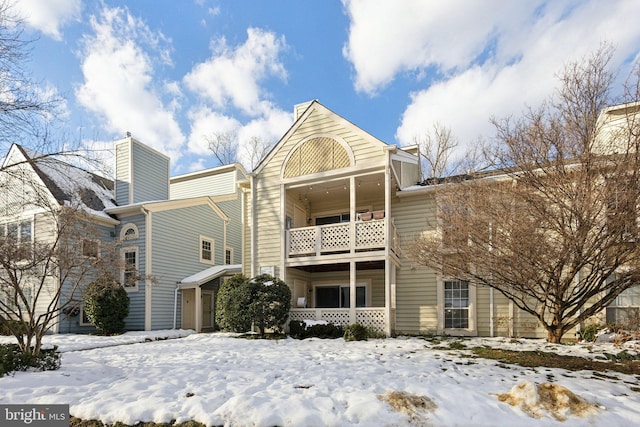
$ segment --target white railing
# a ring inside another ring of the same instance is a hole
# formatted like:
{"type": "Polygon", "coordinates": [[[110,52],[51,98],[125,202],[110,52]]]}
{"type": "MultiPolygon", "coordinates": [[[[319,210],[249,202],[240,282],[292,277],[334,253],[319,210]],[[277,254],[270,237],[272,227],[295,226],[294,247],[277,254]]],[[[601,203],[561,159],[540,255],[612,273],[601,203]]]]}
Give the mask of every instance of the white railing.
{"type": "MultiPolygon", "coordinates": [[[[349,313],[349,309],[343,308],[297,308],[290,310],[289,316],[289,320],[295,320],[299,321],[310,320],[323,320],[329,323],[345,326],[351,323],[349,313]]],[[[372,326],[376,331],[385,332],[385,309],[381,307],[368,307],[364,308],[356,308],[356,322],[364,326],[372,326]]]]}
{"type": "MultiPolygon", "coordinates": [[[[287,231],[288,256],[294,256],[313,255],[317,256],[328,253],[343,252],[354,250],[384,249],[386,245],[385,230],[386,219],[378,219],[380,220],[361,221],[349,223],[341,223],[291,229],[287,231]],[[352,227],[354,238],[352,238],[352,227]]],[[[399,239],[395,225],[391,221],[391,249],[397,253],[399,239]]]]}

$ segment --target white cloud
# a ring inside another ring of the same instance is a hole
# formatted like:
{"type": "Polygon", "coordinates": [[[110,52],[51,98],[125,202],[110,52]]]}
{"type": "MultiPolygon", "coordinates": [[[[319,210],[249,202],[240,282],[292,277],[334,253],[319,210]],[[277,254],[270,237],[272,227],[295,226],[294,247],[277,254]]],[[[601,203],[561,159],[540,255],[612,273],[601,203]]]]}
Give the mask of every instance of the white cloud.
{"type": "Polygon", "coordinates": [[[213,104],[214,108],[221,109],[231,106],[239,109],[245,114],[256,116],[261,115],[272,107],[265,99],[267,95],[261,85],[268,77],[275,77],[285,80],[287,76],[285,68],[279,60],[279,55],[287,47],[283,36],[278,37],[275,33],[266,31],[256,28],[248,28],[247,33],[247,39],[245,43],[234,48],[228,46],[225,37],[212,41],[211,46],[213,54],[208,60],[195,66],[184,78],[184,82],[189,89],[213,104]]]}
{"type": "Polygon", "coordinates": [[[428,2],[411,1],[387,2],[371,2],[364,0],[342,0],[350,19],[349,37],[342,54],[352,63],[355,73],[355,85],[357,90],[373,94],[392,81],[399,72],[415,72],[420,76],[428,67],[434,67],[436,71],[447,74],[476,61],[486,46],[486,41],[496,37],[496,27],[517,27],[524,15],[537,6],[532,2],[518,2],[494,0],[469,2],[464,1],[428,2]]]}
{"type": "Polygon", "coordinates": [[[241,126],[240,122],[234,118],[212,110],[207,107],[201,107],[189,113],[189,119],[191,123],[191,128],[188,143],[188,148],[189,152],[200,155],[212,155],[205,138],[217,133],[223,133],[237,131],[241,126]]]}
{"type": "Polygon", "coordinates": [[[174,113],[177,108],[174,96],[179,96],[179,88],[172,84],[156,87],[154,83],[154,64],[159,63],[164,65],[171,64],[169,43],[162,34],[151,31],[144,22],[130,15],[126,8],[104,8],[100,16],[92,16],[90,21],[93,34],[84,37],[81,55],[81,65],[84,81],[76,90],[77,99],[81,105],[100,116],[104,121],[104,128],[113,135],[123,136],[126,131],[131,131],[136,138],[176,159],[180,156],[180,149],[185,140],[174,113]],[[169,101],[168,106],[163,102],[162,93],[169,93],[174,99],[169,101]]]}
{"type": "Polygon", "coordinates": [[[528,105],[536,105],[549,96],[557,85],[556,75],[567,61],[579,59],[607,40],[617,48],[613,66],[619,66],[625,59],[637,57],[640,44],[640,29],[635,22],[640,13],[640,2],[625,0],[602,2],[595,0],[579,2],[517,2],[496,0],[471,2],[415,2],[371,3],[358,0],[344,0],[345,9],[351,20],[348,44],[343,49],[345,57],[353,63],[355,89],[374,95],[399,76],[424,87],[411,94],[411,101],[404,113],[395,138],[402,144],[411,144],[413,137],[427,132],[436,120],[450,127],[463,145],[475,140],[479,136],[489,137],[494,133],[488,118],[518,114],[528,105]],[[423,83],[419,78],[428,73],[434,78],[423,83]]]}
{"type": "Polygon", "coordinates": [[[213,40],[211,44],[212,56],[204,62],[196,65],[184,78],[185,85],[201,99],[204,104],[193,109],[189,113],[191,128],[188,144],[189,151],[197,155],[212,155],[204,138],[218,132],[235,132],[238,146],[237,158],[245,167],[250,168],[250,161],[247,147],[250,140],[257,137],[266,142],[276,141],[292,124],[292,114],[280,109],[269,100],[269,94],[265,88],[266,80],[272,77],[285,81],[287,73],[279,57],[286,48],[284,36],[278,36],[274,33],[251,27],[247,31],[247,40],[239,46],[230,47],[224,38],[213,40]],[[236,117],[232,116],[232,112],[240,112],[236,117]]]}
{"type": "Polygon", "coordinates": [[[72,21],[80,19],[82,8],[81,0],[21,0],[15,3],[16,9],[19,15],[25,19],[25,23],[29,26],[56,40],[61,40],[62,36],[60,30],[64,25],[72,21]]]}
{"type": "Polygon", "coordinates": [[[210,136],[217,132],[223,133],[228,132],[235,132],[238,146],[237,153],[238,161],[243,164],[245,168],[250,169],[250,159],[248,153],[248,142],[255,136],[268,143],[276,143],[292,124],[292,117],[291,113],[274,108],[259,117],[253,119],[246,123],[241,122],[235,118],[213,110],[207,107],[202,107],[191,112],[188,117],[192,124],[188,145],[189,152],[203,156],[212,155],[205,137],[210,136]]]}

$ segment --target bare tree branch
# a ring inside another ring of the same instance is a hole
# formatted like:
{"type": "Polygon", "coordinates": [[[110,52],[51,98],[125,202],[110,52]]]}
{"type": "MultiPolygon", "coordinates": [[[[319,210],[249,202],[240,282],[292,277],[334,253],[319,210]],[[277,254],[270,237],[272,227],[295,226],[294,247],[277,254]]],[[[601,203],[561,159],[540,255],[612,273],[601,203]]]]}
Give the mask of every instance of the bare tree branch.
{"type": "Polygon", "coordinates": [[[609,96],[613,79],[609,66],[612,51],[610,46],[605,45],[581,61],[567,64],[560,78],[561,87],[550,101],[536,109],[529,108],[522,117],[493,120],[499,144],[494,165],[500,168],[491,173],[434,188],[437,201],[437,218],[427,231],[407,245],[408,254],[415,261],[450,276],[497,289],[522,310],[534,316],[547,331],[549,341],[558,343],[567,331],[604,309],[622,292],[640,281],[640,232],[637,219],[640,200],[640,127],[638,122],[640,91],[636,82],[627,86],[628,105],[607,121],[599,118],[600,111],[612,101],[609,96]]]}

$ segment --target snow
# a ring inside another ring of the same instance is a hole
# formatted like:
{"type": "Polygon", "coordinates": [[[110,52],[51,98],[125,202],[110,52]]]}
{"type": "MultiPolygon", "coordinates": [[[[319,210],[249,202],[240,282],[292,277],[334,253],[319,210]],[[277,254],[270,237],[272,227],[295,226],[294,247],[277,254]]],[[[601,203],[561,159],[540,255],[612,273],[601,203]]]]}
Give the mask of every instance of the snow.
{"type": "MultiPolygon", "coordinates": [[[[58,371],[38,372],[18,372],[0,379],[0,403],[69,404],[71,415],[85,419],[99,419],[106,423],[123,422],[131,425],[141,421],[163,422],[195,420],[210,425],[247,426],[424,426],[484,426],[507,425],[530,426],[619,426],[640,425],[640,393],[634,390],[638,383],[637,377],[609,371],[606,378],[596,376],[590,371],[573,372],[549,368],[526,368],[483,359],[469,358],[469,350],[452,350],[447,347],[451,339],[440,343],[413,336],[346,343],[343,339],[271,340],[242,339],[228,333],[197,334],[181,331],[130,332],[121,336],[56,335],[44,337],[46,345],[57,345],[62,353],[62,366],[58,371]],[[562,412],[565,422],[549,413],[534,394],[545,387],[575,394],[590,407],[581,413],[562,412]],[[524,405],[511,405],[497,397],[509,394],[524,405]]],[[[614,343],[565,345],[551,345],[542,340],[516,340],[501,338],[473,338],[460,341],[469,348],[483,345],[508,349],[546,351],[594,358],[605,353],[615,354],[623,350],[635,355],[640,349],[636,340],[618,348],[614,343]]],[[[0,341],[11,342],[7,336],[0,341]]]]}

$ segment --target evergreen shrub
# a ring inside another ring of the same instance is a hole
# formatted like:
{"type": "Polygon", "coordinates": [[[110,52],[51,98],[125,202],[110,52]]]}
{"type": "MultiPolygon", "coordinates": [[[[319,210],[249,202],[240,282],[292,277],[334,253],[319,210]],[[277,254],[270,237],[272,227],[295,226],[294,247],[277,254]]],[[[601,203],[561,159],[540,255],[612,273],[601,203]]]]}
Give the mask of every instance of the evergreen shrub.
{"type": "Polygon", "coordinates": [[[125,319],[129,313],[129,298],[125,289],[111,277],[104,276],[90,283],[87,287],[84,297],[84,311],[89,321],[105,335],[112,335],[124,332],[125,324],[125,319]]]}

